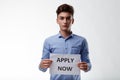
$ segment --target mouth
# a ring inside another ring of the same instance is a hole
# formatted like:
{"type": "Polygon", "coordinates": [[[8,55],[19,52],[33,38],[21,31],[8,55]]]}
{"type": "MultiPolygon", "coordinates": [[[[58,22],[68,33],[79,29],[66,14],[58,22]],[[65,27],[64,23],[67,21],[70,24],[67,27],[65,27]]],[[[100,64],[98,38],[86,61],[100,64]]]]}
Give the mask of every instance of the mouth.
{"type": "Polygon", "coordinates": [[[63,27],[68,27],[68,25],[63,25],[63,27]]]}

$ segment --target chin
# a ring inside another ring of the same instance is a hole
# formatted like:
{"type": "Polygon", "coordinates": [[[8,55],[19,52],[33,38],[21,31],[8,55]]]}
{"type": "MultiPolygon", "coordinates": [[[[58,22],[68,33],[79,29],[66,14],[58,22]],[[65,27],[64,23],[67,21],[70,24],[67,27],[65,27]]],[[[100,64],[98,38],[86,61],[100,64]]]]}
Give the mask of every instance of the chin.
{"type": "Polygon", "coordinates": [[[66,29],[62,29],[62,31],[66,31],[65,32],[70,30],[66,29]]]}
{"type": "Polygon", "coordinates": [[[69,31],[69,27],[61,27],[61,30],[64,31],[69,31]]]}
{"type": "Polygon", "coordinates": [[[68,31],[68,29],[66,28],[60,30],[64,31],[68,31]]]}

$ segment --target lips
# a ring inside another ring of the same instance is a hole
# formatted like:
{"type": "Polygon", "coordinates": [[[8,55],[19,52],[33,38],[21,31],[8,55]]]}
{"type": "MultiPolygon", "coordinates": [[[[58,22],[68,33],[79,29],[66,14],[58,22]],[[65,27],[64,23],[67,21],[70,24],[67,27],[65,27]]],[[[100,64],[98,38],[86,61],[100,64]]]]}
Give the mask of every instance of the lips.
{"type": "Polygon", "coordinates": [[[69,27],[67,25],[63,25],[63,27],[69,27]]]}

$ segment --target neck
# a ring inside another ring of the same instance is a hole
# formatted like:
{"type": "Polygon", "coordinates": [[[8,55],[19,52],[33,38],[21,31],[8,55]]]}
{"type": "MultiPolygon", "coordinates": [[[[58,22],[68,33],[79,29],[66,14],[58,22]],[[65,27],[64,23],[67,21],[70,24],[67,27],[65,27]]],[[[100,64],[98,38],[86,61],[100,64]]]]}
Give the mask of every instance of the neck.
{"type": "Polygon", "coordinates": [[[60,31],[61,35],[65,38],[67,38],[71,33],[72,35],[72,31],[60,31]]]}

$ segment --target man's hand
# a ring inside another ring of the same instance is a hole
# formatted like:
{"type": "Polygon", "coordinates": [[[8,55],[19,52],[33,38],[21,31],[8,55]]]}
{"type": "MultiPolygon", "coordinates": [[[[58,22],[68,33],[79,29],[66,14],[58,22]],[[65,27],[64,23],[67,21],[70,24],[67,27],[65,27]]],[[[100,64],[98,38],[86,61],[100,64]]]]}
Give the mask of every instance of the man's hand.
{"type": "Polygon", "coordinates": [[[52,60],[48,59],[43,59],[40,64],[39,67],[42,68],[49,68],[52,62],[52,60]]]}
{"type": "Polygon", "coordinates": [[[86,71],[88,70],[88,64],[85,62],[82,62],[78,63],[78,66],[81,70],[86,71]]]}

